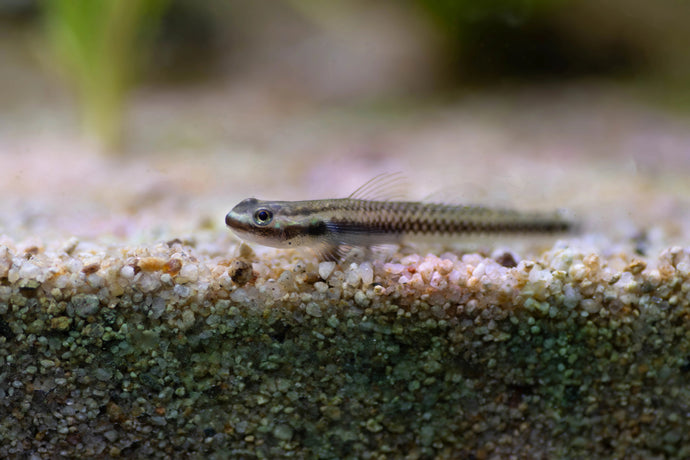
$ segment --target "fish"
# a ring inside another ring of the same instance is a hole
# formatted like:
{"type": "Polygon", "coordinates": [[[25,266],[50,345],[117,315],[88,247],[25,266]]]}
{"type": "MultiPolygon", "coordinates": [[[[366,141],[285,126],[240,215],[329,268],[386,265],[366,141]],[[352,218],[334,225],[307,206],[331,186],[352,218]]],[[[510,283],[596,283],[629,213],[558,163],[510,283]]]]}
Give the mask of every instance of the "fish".
{"type": "Polygon", "coordinates": [[[509,209],[418,201],[408,201],[393,199],[394,195],[389,189],[394,180],[390,175],[380,175],[365,184],[346,198],[296,201],[272,201],[247,198],[238,203],[225,217],[225,224],[242,240],[276,248],[310,247],[317,252],[322,260],[340,260],[354,247],[370,248],[383,245],[398,244],[419,237],[445,238],[456,239],[471,235],[508,234],[553,234],[573,231],[578,225],[561,211],[547,213],[525,212],[509,209]]]}

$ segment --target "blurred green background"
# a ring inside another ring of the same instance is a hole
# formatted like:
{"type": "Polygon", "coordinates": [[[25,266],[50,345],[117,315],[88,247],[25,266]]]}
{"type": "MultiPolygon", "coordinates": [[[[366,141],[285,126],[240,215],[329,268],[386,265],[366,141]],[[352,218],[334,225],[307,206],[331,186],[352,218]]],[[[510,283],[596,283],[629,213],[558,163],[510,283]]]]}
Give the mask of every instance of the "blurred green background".
{"type": "Polygon", "coordinates": [[[122,152],[130,139],[129,126],[137,121],[132,102],[140,90],[162,88],[172,93],[208,86],[241,93],[279,107],[311,105],[345,106],[441,100],[468,91],[526,85],[551,85],[566,82],[603,82],[631,89],[641,96],[684,111],[689,107],[690,55],[686,50],[690,39],[690,2],[674,0],[645,1],[639,0],[489,0],[480,2],[469,0],[337,0],[326,2],[311,0],[267,1],[205,0],[0,0],[0,97],[6,110],[32,104],[62,104],[71,107],[85,135],[106,151],[122,152]]]}

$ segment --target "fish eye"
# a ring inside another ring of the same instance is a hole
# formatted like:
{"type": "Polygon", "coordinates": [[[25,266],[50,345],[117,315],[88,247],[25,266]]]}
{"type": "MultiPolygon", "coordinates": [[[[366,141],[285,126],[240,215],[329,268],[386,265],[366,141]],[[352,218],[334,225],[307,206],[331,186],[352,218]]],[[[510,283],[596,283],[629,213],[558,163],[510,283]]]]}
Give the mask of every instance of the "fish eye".
{"type": "Polygon", "coordinates": [[[255,223],[260,226],[264,226],[269,224],[272,220],[273,214],[269,209],[263,208],[258,208],[254,213],[253,218],[255,223]]]}

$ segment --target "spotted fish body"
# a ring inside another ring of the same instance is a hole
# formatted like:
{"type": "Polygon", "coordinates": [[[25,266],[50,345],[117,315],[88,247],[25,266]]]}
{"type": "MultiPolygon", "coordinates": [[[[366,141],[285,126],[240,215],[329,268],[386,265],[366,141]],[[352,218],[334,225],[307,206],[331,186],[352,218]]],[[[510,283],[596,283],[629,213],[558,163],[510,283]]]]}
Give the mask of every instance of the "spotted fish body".
{"type": "Polygon", "coordinates": [[[365,247],[387,244],[397,244],[409,238],[422,237],[445,237],[454,238],[475,234],[546,234],[570,231],[574,225],[559,213],[544,214],[526,213],[512,210],[407,201],[369,200],[354,198],[302,201],[264,201],[250,198],[242,201],[226,215],[226,224],[242,239],[278,248],[305,246],[314,247],[325,259],[337,259],[340,254],[339,248],[356,246],[365,247]]]}

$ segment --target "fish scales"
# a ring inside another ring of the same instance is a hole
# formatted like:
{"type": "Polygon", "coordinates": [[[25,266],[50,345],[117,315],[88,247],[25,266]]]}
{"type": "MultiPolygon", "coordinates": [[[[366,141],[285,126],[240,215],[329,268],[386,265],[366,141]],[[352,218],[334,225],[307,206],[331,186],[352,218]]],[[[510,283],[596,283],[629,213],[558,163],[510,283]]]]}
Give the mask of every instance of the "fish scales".
{"type": "Polygon", "coordinates": [[[522,213],[511,210],[501,210],[471,206],[457,206],[416,202],[388,202],[344,199],[332,201],[340,201],[329,219],[340,231],[388,233],[399,235],[415,234],[449,236],[471,233],[496,233],[551,232],[566,231],[570,226],[569,222],[563,220],[556,214],[548,216],[544,215],[522,213]]]}

